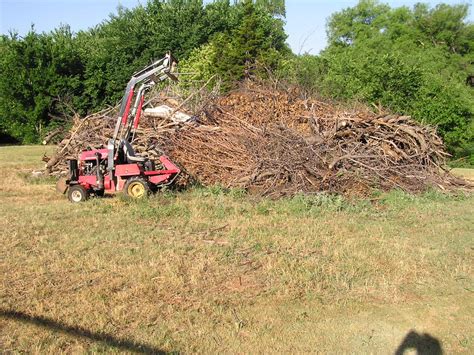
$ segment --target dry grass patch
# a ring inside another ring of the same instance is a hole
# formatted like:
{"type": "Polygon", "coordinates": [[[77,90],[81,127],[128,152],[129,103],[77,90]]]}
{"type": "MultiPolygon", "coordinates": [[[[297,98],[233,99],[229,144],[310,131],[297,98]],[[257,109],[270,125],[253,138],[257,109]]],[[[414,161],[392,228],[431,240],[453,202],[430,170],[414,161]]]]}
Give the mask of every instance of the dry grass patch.
{"type": "Polygon", "coordinates": [[[1,185],[8,187],[0,191],[2,254],[0,264],[2,275],[1,291],[2,313],[0,342],[4,351],[67,352],[98,351],[269,352],[308,351],[393,352],[411,328],[440,338],[445,351],[472,351],[474,346],[469,320],[474,314],[472,305],[473,277],[472,230],[474,209],[473,196],[448,196],[432,193],[417,197],[398,192],[377,196],[371,201],[348,202],[338,197],[322,195],[279,200],[252,199],[239,191],[218,189],[193,189],[183,193],[165,193],[143,201],[132,201],[119,196],[73,205],[56,193],[49,181],[32,181],[20,173],[32,169],[43,152],[43,147],[0,148],[1,185]],[[18,164],[9,163],[11,155],[22,156],[18,164]]]}
{"type": "Polygon", "coordinates": [[[457,176],[463,177],[465,179],[472,181],[474,181],[474,170],[473,168],[469,169],[470,168],[454,168],[456,169],[452,169],[452,173],[457,176]]]}

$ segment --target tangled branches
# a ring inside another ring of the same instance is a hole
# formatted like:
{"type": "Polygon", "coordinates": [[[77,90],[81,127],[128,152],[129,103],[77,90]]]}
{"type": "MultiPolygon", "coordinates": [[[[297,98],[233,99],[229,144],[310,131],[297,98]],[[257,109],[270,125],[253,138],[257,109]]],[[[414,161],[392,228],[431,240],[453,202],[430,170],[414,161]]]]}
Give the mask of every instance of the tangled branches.
{"type": "MultiPolygon", "coordinates": [[[[271,197],[290,196],[299,193],[331,192],[352,195],[366,194],[373,189],[387,190],[397,188],[416,193],[431,187],[447,190],[469,186],[465,181],[454,177],[444,169],[447,153],[434,128],[419,124],[409,117],[382,113],[374,113],[365,108],[345,109],[329,103],[301,97],[297,90],[280,90],[248,82],[244,86],[228,95],[211,100],[196,113],[198,122],[177,124],[164,120],[157,123],[150,118],[145,120],[134,144],[138,151],[156,157],[158,147],[184,168],[187,173],[203,184],[245,188],[251,192],[271,197]]],[[[60,165],[65,156],[85,148],[83,143],[92,144],[103,143],[111,132],[113,120],[102,114],[76,123],[72,130],[71,137],[59,147],[59,158],[55,157],[48,163],[51,172],[63,172],[65,165],[60,165]]]]}

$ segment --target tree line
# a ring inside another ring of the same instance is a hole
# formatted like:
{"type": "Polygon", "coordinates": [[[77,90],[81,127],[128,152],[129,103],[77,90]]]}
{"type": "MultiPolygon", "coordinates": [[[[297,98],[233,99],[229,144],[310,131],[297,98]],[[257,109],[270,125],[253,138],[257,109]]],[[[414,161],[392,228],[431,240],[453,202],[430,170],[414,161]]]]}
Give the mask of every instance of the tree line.
{"type": "Polygon", "coordinates": [[[470,164],[474,165],[474,91],[472,80],[474,72],[474,24],[467,22],[469,6],[465,4],[455,5],[440,4],[432,8],[425,4],[416,4],[413,8],[405,7],[394,8],[372,0],[363,0],[357,5],[334,14],[329,18],[327,26],[328,46],[318,56],[304,55],[294,57],[287,61],[283,75],[302,84],[311,91],[326,97],[344,100],[358,100],[374,106],[382,106],[398,113],[410,115],[421,122],[437,126],[450,152],[456,157],[469,157],[470,164]]]}
{"type": "Polygon", "coordinates": [[[197,73],[193,79],[206,80],[216,74],[223,82],[223,90],[227,90],[248,75],[266,76],[270,72],[281,80],[298,85],[311,94],[350,102],[360,101],[376,108],[382,106],[398,113],[412,115],[415,119],[437,126],[449,149],[456,156],[469,156],[474,165],[474,91],[468,80],[474,73],[474,25],[467,21],[469,6],[440,4],[432,8],[423,4],[394,8],[373,0],[362,0],[355,6],[333,14],[327,21],[328,45],[319,55],[293,54],[286,42],[287,36],[284,30],[285,0],[218,0],[208,3],[198,0],[149,0],[146,4],[129,9],[119,7],[115,13],[94,28],[74,33],[66,25],[47,33],[38,33],[33,29],[23,37],[15,33],[0,36],[0,132],[14,138],[23,143],[36,143],[49,131],[68,123],[67,119],[73,111],[85,114],[116,103],[132,73],[171,50],[180,61],[180,71],[197,73]]]}

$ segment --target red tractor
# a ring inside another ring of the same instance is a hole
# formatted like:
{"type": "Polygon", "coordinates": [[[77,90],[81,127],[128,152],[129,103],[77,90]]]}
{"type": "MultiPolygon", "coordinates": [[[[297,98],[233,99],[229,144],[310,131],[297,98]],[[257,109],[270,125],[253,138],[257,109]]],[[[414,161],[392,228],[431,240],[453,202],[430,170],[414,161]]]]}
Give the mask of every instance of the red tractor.
{"type": "Polygon", "coordinates": [[[160,157],[159,169],[155,166],[155,162],[135,154],[132,144],[140,119],[145,93],[157,82],[167,79],[177,80],[172,71],[177,61],[169,53],[165,57],[133,75],[128,84],[122,99],[119,113],[112,138],[108,141],[107,148],[101,149],[89,149],[80,153],[78,160],[68,160],[69,172],[68,178],[59,180],[56,188],[62,193],[66,193],[71,202],[83,202],[92,194],[96,196],[103,196],[105,192],[123,191],[126,195],[136,198],[141,198],[165,185],[170,185],[180,172],[179,168],[164,155],[160,157]],[[135,95],[135,89],[138,83],[141,84],[135,95]]]}

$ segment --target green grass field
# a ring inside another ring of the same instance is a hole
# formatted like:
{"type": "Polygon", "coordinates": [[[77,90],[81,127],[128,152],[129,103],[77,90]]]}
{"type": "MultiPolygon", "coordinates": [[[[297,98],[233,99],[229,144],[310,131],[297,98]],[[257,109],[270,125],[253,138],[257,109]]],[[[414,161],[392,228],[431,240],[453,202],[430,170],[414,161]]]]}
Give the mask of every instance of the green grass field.
{"type": "Polygon", "coordinates": [[[247,196],[240,191],[195,188],[185,192],[160,194],[143,201],[131,201],[120,196],[90,200],[82,204],[72,204],[55,192],[52,180],[47,178],[33,179],[28,173],[43,166],[40,157],[52,147],[0,147],[1,310],[0,325],[0,346],[3,352],[139,352],[260,353],[273,352],[394,353],[409,333],[407,344],[433,350],[437,347],[448,353],[474,353],[474,274],[474,195],[447,196],[434,192],[415,197],[399,192],[375,195],[372,200],[349,202],[334,196],[299,197],[274,201],[247,196]]]}

